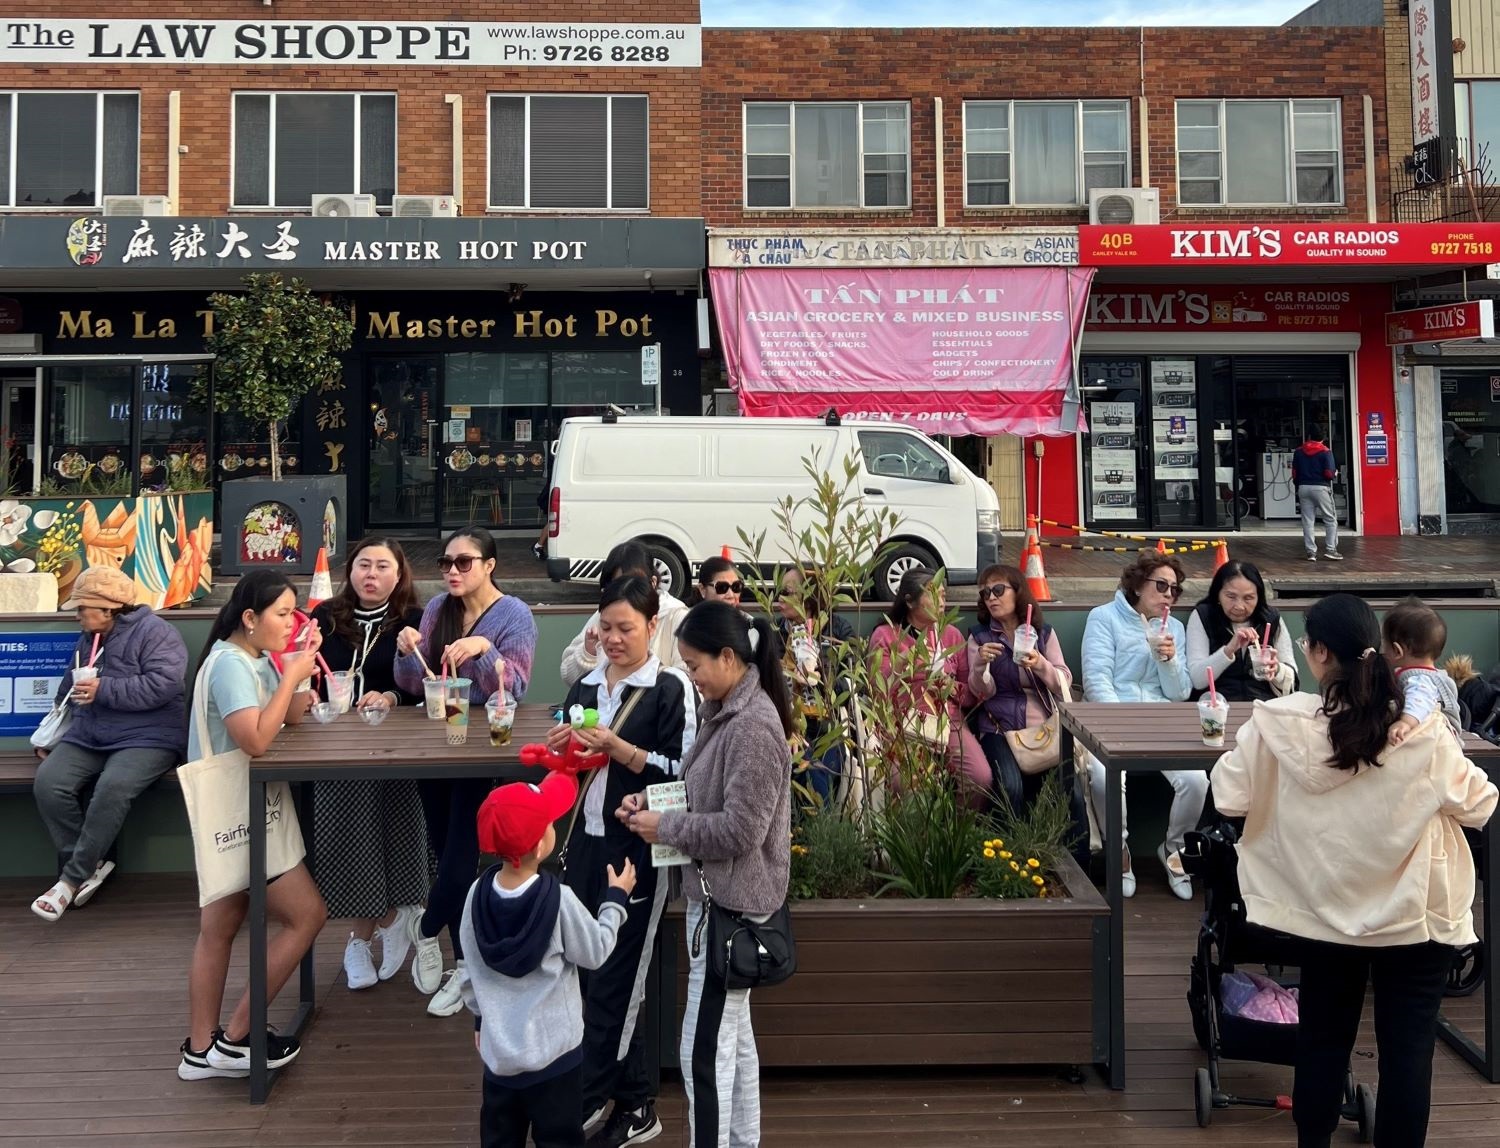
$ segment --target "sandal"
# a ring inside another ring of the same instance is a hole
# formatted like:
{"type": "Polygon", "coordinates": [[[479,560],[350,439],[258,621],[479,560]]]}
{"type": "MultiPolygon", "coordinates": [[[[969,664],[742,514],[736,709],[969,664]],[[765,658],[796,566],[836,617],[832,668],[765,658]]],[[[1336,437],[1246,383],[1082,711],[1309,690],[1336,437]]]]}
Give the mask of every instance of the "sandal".
{"type": "Polygon", "coordinates": [[[103,861],[97,867],[93,875],[80,885],[73,895],[73,907],[80,908],[87,904],[108,877],[112,874],[116,867],[115,861],[103,861]]]}
{"type": "Polygon", "coordinates": [[[36,915],[49,922],[56,922],[74,900],[74,894],[65,882],[59,881],[46,893],[33,902],[31,908],[36,915]]]}

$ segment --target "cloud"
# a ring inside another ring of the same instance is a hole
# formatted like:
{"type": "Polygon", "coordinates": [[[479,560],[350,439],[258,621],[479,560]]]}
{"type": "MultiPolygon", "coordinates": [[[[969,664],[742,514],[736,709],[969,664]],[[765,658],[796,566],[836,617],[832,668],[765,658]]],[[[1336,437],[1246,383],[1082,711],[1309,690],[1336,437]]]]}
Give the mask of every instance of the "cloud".
{"type": "Polygon", "coordinates": [[[918,8],[903,0],[828,0],[814,5],[801,0],[745,0],[731,4],[721,0],[707,0],[702,7],[702,23],[711,26],[767,27],[953,27],[1201,25],[1279,25],[1306,7],[1312,0],[1242,0],[1234,6],[1212,7],[1187,0],[1060,0],[1026,11],[1026,20],[1016,21],[1016,5],[988,0],[932,0],[918,8]]]}

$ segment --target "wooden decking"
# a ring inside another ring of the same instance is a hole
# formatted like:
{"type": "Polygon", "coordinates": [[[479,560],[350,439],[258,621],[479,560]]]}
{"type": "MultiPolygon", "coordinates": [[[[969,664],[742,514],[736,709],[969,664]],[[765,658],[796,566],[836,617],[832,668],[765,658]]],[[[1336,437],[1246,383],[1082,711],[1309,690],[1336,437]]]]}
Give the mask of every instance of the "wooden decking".
{"type": "MultiPolygon", "coordinates": [[[[406,975],[357,995],[335,980],[347,931],[330,922],[318,946],[322,1007],[299,1062],[283,1077],[265,1108],[251,1108],[241,1082],[180,1083],[174,1070],[186,1023],[185,975],[197,923],[191,879],[121,875],[88,907],[50,926],[29,914],[27,900],[43,890],[36,882],[0,881],[0,1148],[137,1148],[319,1148],[326,1145],[465,1146],[477,1144],[478,1072],[467,1015],[430,1019],[406,975]]],[[[1211,1130],[1194,1126],[1191,1070],[1204,1061],[1193,1040],[1184,995],[1198,908],[1169,898],[1149,860],[1142,860],[1140,895],[1127,906],[1130,1087],[1113,1093],[1090,1071],[1076,1084],[1054,1071],[889,1071],[768,1073],[763,1082],[763,1143],[769,1148],[826,1146],[916,1148],[1009,1144],[1033,1146],[1286,1146],[1296,1142],[1289,1114],[1240,1109],[1217,1113],[1211,1130]]],[[[1490,1087],[1440,1045],[1437,1060],[1431,1144],[1500,1145],[1500,1087],[1490,1087]]],[[[1265,1095],[1290,1089],[1290,1070],[1231,1063],[1224,1079],[1231,1090],[1265,1095]]],[[[656,1144],[686,1146],[680,1086],[667,1083],[659,1108],[667,1130],[656,1144]]],[[[1359,1080],[1376,1081],[1368,1023],[1353,1066],[1359,1080]]],[[[1478,1027],[1477,1004],[1459,1001],[1456,1014],[1478,1027]]],[[[234,992],[244,983],[243,943],[230,979],[234,992]]],[[[1339,1139],[1354,1144],[1352,1124],[1339,1139]]]]}

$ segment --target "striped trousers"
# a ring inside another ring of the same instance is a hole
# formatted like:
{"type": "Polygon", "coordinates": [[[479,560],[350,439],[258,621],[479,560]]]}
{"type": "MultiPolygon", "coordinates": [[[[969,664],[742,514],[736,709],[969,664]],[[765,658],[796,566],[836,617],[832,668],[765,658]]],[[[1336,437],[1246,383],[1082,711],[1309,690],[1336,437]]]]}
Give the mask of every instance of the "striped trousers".
{"type": "Polygon", "coordinates": [[[688,990],[680,1050],[682,1073],[689,1106],[690,1148],[757,1148],[760,1142],[759,1060],[751,1025],[749,990],[729,991],[706,975],[708,956],[707,939],[696,957],[692,955],[691,940],[705,911],[701,902],[689,901],[686,928],[690,962],[688,990]]]}

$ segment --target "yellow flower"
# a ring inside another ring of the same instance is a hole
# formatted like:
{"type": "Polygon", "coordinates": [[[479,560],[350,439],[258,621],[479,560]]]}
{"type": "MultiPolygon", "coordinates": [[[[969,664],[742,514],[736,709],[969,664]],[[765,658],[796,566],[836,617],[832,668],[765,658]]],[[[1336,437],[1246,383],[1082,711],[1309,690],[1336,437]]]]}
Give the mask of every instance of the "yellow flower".
{"type": "Polygon", "coordinates": [[[1011,852],[1007,851],[1002,851],[999,853],[999,857],[1004,860],[1010,860],[1013,856],[1011,852]]]}
{"type": "Polygon", "coordinates": [[[1033,876],[1032,880],[1033,884],[1039,887],[1044,886],[1045,882],[1041,876],[1033,876]]]}
{"type": "Polygon", "coordinates": [[[1010,867],[1012,870],[1019,871],[1019,866],[1017,862],[1011,860],[1010,867]]]}
{"type": "Polygon", "coordinates": [[[1026,863],[1028,867],[1035,869],[1040,867],[1040,861],[1035,858],[1029,858],[1026,863]]]}
{"type": "Polygon", "coordinates": [[[993,843],[994,847],[998,849],[1003,848],[1004,844],[1003,840],[997,838],[993,843]]]}
{"type": "Polygon", "coordinates": [[[983,855],[988,859],[993,859],[996,855],[994,849],[987,847],[983,849],[983,855]]]}

